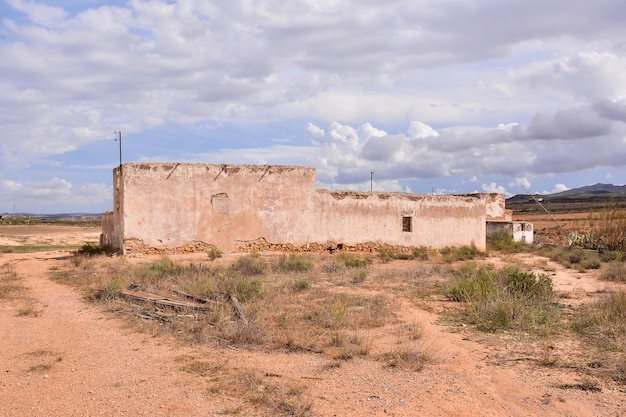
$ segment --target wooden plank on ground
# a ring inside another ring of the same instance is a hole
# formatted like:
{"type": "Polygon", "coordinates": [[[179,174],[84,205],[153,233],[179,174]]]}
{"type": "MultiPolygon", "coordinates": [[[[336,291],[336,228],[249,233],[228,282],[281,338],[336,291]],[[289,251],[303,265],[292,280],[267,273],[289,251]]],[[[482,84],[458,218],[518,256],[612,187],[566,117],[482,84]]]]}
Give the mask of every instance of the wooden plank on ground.
{"type": "Polygon", "coordinates": [[[128,290],[123,290],[120,295],[135,301],[146,302],[161,306],[172,308],[181,309],[204,310],[209,310],[209,306],[192,303],[176,300],[169,299],[165,297],[140,291],[128,290]]]}
{"type": "Polygon", "coordinates": [[[199,303],[204,304],[216,303],[218,301],[203,297],[202,297],[187,293],[183,291],[179,290],[175,288],[172,288],[171,291],[175,294],[189,299],[199,303]]]}

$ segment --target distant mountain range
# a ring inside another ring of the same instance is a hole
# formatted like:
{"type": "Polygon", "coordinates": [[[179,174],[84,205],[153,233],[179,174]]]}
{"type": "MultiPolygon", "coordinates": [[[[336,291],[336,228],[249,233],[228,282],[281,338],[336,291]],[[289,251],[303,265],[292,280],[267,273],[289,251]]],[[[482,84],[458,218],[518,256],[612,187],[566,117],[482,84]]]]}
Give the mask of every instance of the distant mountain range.
{"type": "Polygon", "coordinates": [[[592,194],[605,194],[609,193],[620,194],[626,194],[626,185],[616,186],[611,184],[607,184],[597,183],[597,184],[576,188],[565,191],[558,193],[552,194],[552,196],[567,196],[571,195],[592,194]]]}
{"type": "Polygon", "coordinates": [[[551,211],[579,211],[598,210],[606,207],[610,204],[617,206],[621,208],[626,208],[626,185],[619,186],[597,183],[598,184],[580,187],[557,193],[551,194],[519,194],[509,198],[506,201],[507,208],[517,211],[538,211],[544,210],[535,203],[538,201],[549,206],[551,211]]]}

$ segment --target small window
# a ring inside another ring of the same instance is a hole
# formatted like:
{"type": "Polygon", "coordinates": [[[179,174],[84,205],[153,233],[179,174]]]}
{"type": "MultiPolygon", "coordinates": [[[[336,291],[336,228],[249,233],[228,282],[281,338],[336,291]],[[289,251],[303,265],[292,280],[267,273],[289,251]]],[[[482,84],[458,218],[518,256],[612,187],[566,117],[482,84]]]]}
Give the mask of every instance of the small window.
{"type": "Polygon", "coordinates": [[[402,231],[405,232],[412,232],[412,217],[403,217],[402,220],[402,231]]]}
{"type": "Polygon", "coordinates": [[[229,198],[226,193],[221,193],[212,195],[211,200],[212,205],[213,213],[220,214],[229,214],[230,209],[229,198]]]}

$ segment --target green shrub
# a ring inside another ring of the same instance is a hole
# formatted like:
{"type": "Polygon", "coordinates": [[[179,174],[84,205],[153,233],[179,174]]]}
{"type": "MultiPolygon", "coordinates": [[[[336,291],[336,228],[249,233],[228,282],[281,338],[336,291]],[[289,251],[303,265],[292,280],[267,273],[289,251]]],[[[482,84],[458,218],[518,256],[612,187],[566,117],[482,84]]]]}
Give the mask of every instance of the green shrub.
{"type": "Polygon", "coordinates": [[[553,294],[553,287],[551,278],[544,274],[539,274],[538,276],[531,272],[520,271],[519,269],[511,267],[507,267],[499,270],[498,277],[501,287],[515,297],[523,297],[534,300],[552,300],[553,294]]]}
{"type": "Polygon", "coordinates": [[[325,326],[328,328],[337,329],[343,326],[346,320],[347,314],[347,310],[348,306],[347,301],[342,297],[336,297],[333,302],[329,303],[324,306],[325,316],[325,326]]]}
{"type": "Polygon", "coordinates": [[[331,261],[323,263],[320,267],[321,270],[326,273],[331,274],[337,273],[341,272],[343,267],[339,264],[333,260],[331,260],[331,261]]]}
{"type": "Polygon", "coordinates": [[[222,257],[223,256],[223,252],[220,249],[213,247],[212,248],[211,247],[207,253],[207,254],[210,260],[214,260],[222,257]]]}
{"type": "Polygon", "coordinates": [[[517,253],[527,251],[532,247],[526,243],[520,242],[514,242],[513,237],[505,230],[499,230],[487,236],[487,246],[488,250],[495,250],[506,253],[517,253]]]}
{"type": "Polygon", "coordinates": [[[553,301],[553,290],[551,278],[544,274],[537,275],[510,267],[495,270],[470,266],[466,266],[453,272],[453,277],[445,288],[445,293],[450,299],[465,303],[465,315],[470,323],[485,331],[494,331],[511,328],[521,328],[531,330],[538,326],[544,325],[555,319],[558,311],[553,301]]]}
{"type": "Polygon", "coordinates": [[[440,250],[440,252],[443,256],[445,261],[448,262],[465,261],[480,258],[482,254],[473,243],[470,245],[465,245],[458,247],[445,247],[440,250]]]}
{"type": "Polygon", "coordinates": [[[483,268],[477,269],[471,265],[460,269],[452,271],[454,277],[447,285],[446,294],[451,300],[462,302],[467,302],[483,300],[489,297],[496,289],[496,285],[490,270],[483,268]]]}
{"type": "Polygon", "coordinates": [[[600,269],[602,265],[600,259],[594,258],[588,258],[583,260],[582,260],[580,264],[582,268],[587,269],[600,269]]]}
{"type": "Polygon", "coordinates": [[[153,276],[160,277],[175,276],[179,274],[184,268],[184,267],[176,263],[166,256],[162,256],[159,260],[151,262],[144,264],[142,269],[148,274],[153,276]]]}
{"type": "Polygon", "coordinates": [[[396,255],[393,249],[387,247],[383,247],[378,249],[378,256],[381,260],[383,263],[387,263],[396,258],[396,255]]]}
{"type": "Polygon", "coordinates": [[[312,283],[312,281],[308,278],[299,278],[301,279],[297,279],[292,282],[291,287],[294,292],[301,292],[307,290],[311,287],[312,283]]]}
{"type": "Polygon", "coordinates": [[[263,261],[259,259],[258,253],[250,253],[252,254],[241,256],[231,267],[231,268],[242,273],[246,275],[261,275],[265,273],[267,269],[267,265],[263,261]]]}
{"type": "Polygon", "coordinates": [[[595,237],[595,244],[591,249],[599,249],[599,248],[626,253],[626,210],[617,206],[616,201],[612,201],[596,216],[590,216],[589,222],[592,232],[595,237]]]}
{"type": "Polygon", "coordinates": [[[368,275],[368,271],[367,270],[363,268],[359,268],[353,273],[352,277],[351,282],[355,284],[363,283],[366,279],[368,275]]]}
{"type": "Polygon", "coordinates": [[[100,291],[100,297],[107,300],[116,298],[124,289],[124,286],[121,280],[117,277],[113,277],[100,291]]]}
{"type": "Polygon", "coordinates": [[[252,299],[263,297],[263,282],[258,276],[243,275],[240,273],[232,272],[221,276],[222,279],[217,285],[222,295],[233,295],[242,303],[252,299]]]}
{"type": "Polygon", "coordinates": [[[602,299],[586,307],[581,309],[575,317],[573,324],[573,328],[580,334],[588,337],[602,348],[618,352],[623,352],[626,348],[626,291],[622,289],[608,292],[602,299]]]}
{"type": "Polygon", "coordinates": [[[341,253],[341,258],[343,262],[346,267],[355,268],[366,268],[371,265],[372,261],[370,258],[359,258],[342,254],[341,253]]]}
{"type": "Polygon", "coordinates": [[[427,247],[423,246],[418,246],[420,247],[413,247],[411,253],[413,259],[422,260],[420,261],[425,261],[429,259],[429,250],[427,247]]]}
{"type": "Polygon", "coordinates": [[[626,252],[624,252],[613,250],[599,250],[598,253],[600,257],[602,262],[607,262],[622,261],[622,262],[626,260],[625,257],[626,252]]]}
{"type": "Polygon", "coordinates": [[[568,268],[575,269],[582,272],[586,271],[588,269],[597,269],[601,267],[601,259],[597,252],[573,247],[560,247],[558,248],[553,248],[543,252],[539,252],[543,255],[547,256],[552,260],[568,268]]]}
{"type": "Polygon", "coordinates": [[[626,282],[626,264],[623,262],[611,262],[607,267],[600,275],[600,279],[607,281],[618,282],[622,282],[622,283],[626,282]]]}
{"type": "Polygon", "coordinates": [[[291,254],[287,257],[286,255],[281,256],[279,260],[275,265],[275,269],[280,270],[292,272],[305,272],[313,270],[313,263],[311,260],[304,257],[301,255],[291,254]]]}
{"type": "Polygon", "coordinates": [[[90,256],[105,255],[109,255],[115,252],[111,247],[107,246],[97,246],[87,243],[80,247],[76,252],[77,255],[90,256]]]}

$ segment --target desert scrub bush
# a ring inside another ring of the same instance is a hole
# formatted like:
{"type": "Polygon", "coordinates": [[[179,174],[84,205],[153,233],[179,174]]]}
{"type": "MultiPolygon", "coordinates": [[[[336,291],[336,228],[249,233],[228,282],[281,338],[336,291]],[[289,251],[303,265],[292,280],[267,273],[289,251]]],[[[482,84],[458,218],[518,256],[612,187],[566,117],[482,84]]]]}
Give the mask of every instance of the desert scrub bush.
{"type": "Polygon", "coordinates": [[[626,253],[626,210],[617,206],[616,202],[612,201],[596,215],[590,215],[589,220],[589,224],[592,234],[596,237],[594,241],[596,244],[589,248],[593,249],[604,248],[610,250],[626,253]]]}
{"type": "Polygon", "coordinates": [[[531,249],[531,246],[525,243],[521,242],[514,242],[513,238],[507,231],[503,230],[499,230],[487,236],[487,246],[488,250],[495,250],[506,253],[517,253],[527,251],[531,249]]]}
{"type": "Polygon", "coordinates": [[[425,261],[429,259],[429,250],[427,247],[423,246],[418,246],[420,247],[413,247],[411,251],[412,258],[410,259],[422,260],[420,261],[425,261]]]}
{"type": "Polygon", "coordinates": [[[626,282],[626,265],[622,262],[612,262],[600,273],[600,279],[605,281],[618,282],[622,283],[626,282]]]}
{"type": "Polygon", "coordinates": [[[333,274],[341,272],[343,268],[343,266],[335,261],[336,260],[332,260],[325,262],[320,265],[320,269],[324,272],[329,274],[333,274]]]}
{"type": "Polygon", "coordinates": [[[394,259],[403,260],[420,260],[424,261],[429,259],[429,249],[423,245],[418,247],[411,247],[409,251],[395,251],[391,248],[383,248],[379,249],[378,257],[385,263],[390,261],[394,259]]]}
{"type": "Polygon", "coordinates": [[[312,284],[312,280],[309,278],[298,278],[300,279],[296,279],[291,282],[290,287],[293,292],[302,292],[307,290],[311,288],[312,284]]]}
{"type": "Polygon", "coordinates": [[[376,296],[374,297],[354,297],[348,299],[348,315],[346,324],[353,329],[369,328],[382,327],[393,314],[390,306],[387,300],[382,296],[376,296]]]}
{"type": "Polygon", "coordinates": [[[466,261],[482,257],[482,254],[474,244],[473,242],[471,245],[465,245],[458,247],[445,247],[440,249],[440,253],[443,257],[445,261],[449,263],[459,261],[466,261]]]}
{"type": "Polygon", "coordinates": [[[80,247],[76,252],[77,255],[90,256],[106,255],[110,255],[116,252],[114,249],[109,246],[97,246],[87,243],[80,247]]]}
{"type": "Polygon", "coordinates": [[[18,292],[25,290],[25,287],[22,285],[15,269],[11,264],[6,263],[0,267],[0,299],[10,299],[14,297],[18,292]]]}
{"type": "Polygon", "coordinates": [[[602,265],[601,260],[597,252],[573,247],[558,247],[549,249],[546,251],[540,251],[541,254],[550,258],[551,260],[571,269],[575,269],[581,272],[584,272],[588,269],[599,269],[602,265]]]}
{"type": "Polygon", "coordinates": [[[423,348],[420,344],[413,343],[406,346],[399,346],[384,354],[383,356],[388,367],[393,368],[409,370],[414,372],[418,372],[422,370],[426,364],[432,361],[432,355],[423,348]]]}
{"type": "Polygon", "coordinates": [[[146,291],[157,291],[163,288],[169,287],[180,276],[184,274],[188,268],[176,263],[167,256],[162,256],[157,260],[133,266],[128,266],[125,279],[130,283],[132,283],[146,291]]]}
{"type": "Polygon", "coordinates": [[[345,266],[351,268],[365,268],[369,267],[372,263],[372,259],[368,257],[364,258],[361,258],[345,254],[340,254],[340,258],[345,266]]]}
{"type": "Polygon", "coordinates": [[[267,271],[267,266],[260,258],[258,253],[254,252],[249,254],[239,257],[235,263],[231,265],[231,269],[238,271],[246,275],[262,275],[267,271]]]}
{"type": "Polygon", "coordinates": [[[598,301],[579,310],[573,321],[573,327],[576,332],[583,336],[588,337],[591,341],[602,349],[617,352],[622,352],[626,351],[626,291],[622,289],[606,293],[603,298],[598,301]]]}
{"type": "Polygon", "coordinates": [[[254,320],[246,322],[238,321],[226,321],[222,320],[215,328],[215,333],[214,337],[218,342],[233,345],[259,345],[263,343],[264,332],[254,320]]]}
{"type": "Polygon", "coordinates": [[[367,270],[363,268],[357,268],[351,275],[351,283],[355,284],[359,284],[364,282],[367,278],[368,274],[367,270]]]}
{"type": "Polygon", "coordinates": [[[355,329],[379,327],[385,324],[386,322],[393,314],[388,302],[383,296],[371,297],[358,297],[346,295],[329,295],[325,296],[321,304],[308,311],[303,318],[308,321],[310,325],[316,325],[326,329],[355,329]]]}
{"type": "Polygon", "coordinates": [[[349,360],[357,356],[361,356],[363,357],[368,355],[371,348],[371,340],[367,340],[355,332],[355,333],[350,334],[344,331],[334,331],[330,339],[329,344],[331,348],[336,348],[332,355],[333,359],[338,360],[349,360]]]}
{"type": "Polygon", "coordinates": [[[242,274],[236,271],[230,271],[227,273],[219,275],[215,283],[218,294],[222,296],[235,296],[239,301],[244,302],[255,299],[264,297],[264,287],[263,282],[259,276],[251,276],[242,274]]]}
{"type": "Polygon", "coordinates": [[[239,382],[231,385],[232,389],[238,394],[242,396],[252,403],[263,407],[270,410],[276,415],[280,415],[298,417],[306,417],[311,415],[312,402],[306,394],[306,388],[295,385],[284,384],[278,385],[274,384],[270,381],[268,376],[262,377],[259,374],[251,372],[242,372],[239,377],[239,382]]]}
{"type": "Polygon", "coordinates": [[[162,256],[159,260],[146,263],[141,265],[140,270],[142,270],[146,275],[158,277],[173,276],[179,275],[184,269],[184,267],[176,263],[167,256],[162,256]]]}
{"type": "Polygon", "coordinates": [[[396,258],[396,254],[392,248],[386,247],[382,247],[378,249],[378,253],[377,255],[380,260],[384,263],[387,263],[396,258]]]}
{"type": "Polygon", "coordinates": [[[117,277],[112,277],[100,290],[98,293],[98,297],[105,300],[110,300],[118,297],[121,292],[125,289],[123,284],[121,280],[117,277]]]}
{"type": "Polygon", "coordinates": [[[220,249],[213,247],[207,251],[207,254],[210,260],[214,260],[222,257],[223,256],[223,252],[220,249]]]}
{"type": "Polygon", "coordinates": [[[293,254],[288,255],[290,256],[282,255],[273,265],[272,269],[280,271],[297,272],[307,272],[313,270],[313,262],[301,255],[293,254]]]}
{"type": "Polygon", "coordinates": [[[348,307],[346,298],[340,297],[336,297],[333,301],[329,303],[324,306],[324,326],[333,329],[337,329],[343,326],[346,320],[348,307]]]}
{"type": "Polygon", "coordinates": [[[598,254],[602,262],[608,262],[625,261],[626,259],[626,252],[617,251],[615,250],[599,249],[598,254]]]}
{"type": "Polygon", "coordinates": [[[544,274],[537,275],[511,267],[494,270],[485,268],[466,267],[453,273],[453,277],[444,289],[446,294],[450,299],[465,303],[464,317],[472,324],[476,325],[478,329],[485,331],[495,331],[513,328],[531,330],[550,324],[558,318],[558,308],[553,299],[553,290],[551,278],[544,274]]]}
{"type": "Polygon", "coordinates": [[[465,265],[458,269],[450,271],[453,277],[447,284],[445,290],[446,296],[455,301],[462,302],[468,302],[486,299],[496,291],[496,283],[490,270],[486,268],[477,268],[472,265],[465,265]]]}

